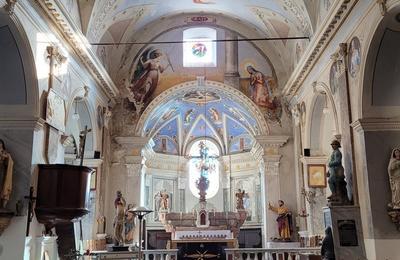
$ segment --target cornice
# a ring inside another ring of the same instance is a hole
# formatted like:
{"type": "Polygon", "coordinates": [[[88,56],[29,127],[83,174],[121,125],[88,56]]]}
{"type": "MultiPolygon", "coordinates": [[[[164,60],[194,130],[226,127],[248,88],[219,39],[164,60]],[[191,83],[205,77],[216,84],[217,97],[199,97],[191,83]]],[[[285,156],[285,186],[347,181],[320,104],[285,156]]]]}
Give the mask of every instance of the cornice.
{"type": "Polygon", "coordinates": [[[45,120],[41,118],[27,118],[25,119],[19,119],[15,120],[7,119],[0,119],[0,129],[33,129],[37,131],[41,130],[44,126],[45,124],[45,120]]]}
{"type": "Polygon", "coordinates": [[[281,136],[265,135],[261,135],[255,137],[258,143],[263,147],[281,147],[288,141],[289,137],[290,136],[281,136]]]}
{"type": "Polygon", "coordinates": [[[328,157],[326,156],[312,156],[308,157],[302,156],[300,159],[301,162],[306,165],[311,164],[326,164],[328,157]]]}
{"type": "Polygon", "coordinates": [[[384,118],[367,118],[365,119],[360,119],[351,123],[351,126],[355,131],[360,132],[381,131],[400,131],[400,120],[396,120],[384,118]]]}
{"type": "Polygon", "coordinates": [[[86,38],[74,24],[71,20],[68,15],[65,15],[63,9],[59,6],[55,0],[36,0],[37,5],[44,11],[53,23],[60,34],[71,47],[89,71],[94,77],[95,81],[102,87],[108,97],[114,100],[119,95],[119,91],[105,69],[97,58],[96,54],[92,51],[86,38]]]}
{"type": "Polygon", "coordinates": [[[292,98],[297,92],[301,85],[309,74],[321,55],[340,27],[350,13],[353,8],[358,1],[359,0],[342,0],[338,1],[336,6],[330,17],[327,21],[324,26],[321,27],[318,33],[313,37],[311,41],[307,52],[304,56],[301,63],[298,65],[286,84],[283,90],[283,94],[292,98]]]}
{"type": "Polygon", "coordinates": [[[132,136],[128,137],[115,137],[115,140],[116,142],[124,147],[129,148],[144,148],[149,141],[149,138],[147,137],[132,136]]]}

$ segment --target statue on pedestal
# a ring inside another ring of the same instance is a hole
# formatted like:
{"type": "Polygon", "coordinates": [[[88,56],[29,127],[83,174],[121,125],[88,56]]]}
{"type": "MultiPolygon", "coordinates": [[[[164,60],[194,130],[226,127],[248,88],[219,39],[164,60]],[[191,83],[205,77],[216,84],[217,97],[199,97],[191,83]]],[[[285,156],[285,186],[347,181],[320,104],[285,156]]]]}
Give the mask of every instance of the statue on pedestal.
{"type": "Polygon", "coordinates": [[[392,150],[391,156],[388,167],[388,171],[391,190],[391,201],[388,206],[393,209],[400,209],[400,148],[396,148],[392,150]]]}
{"type": "Polygon", "coordinates": [[[6,150],[4,140],[0,139],[0,191],[0,195],[1,199],[0,208],[6,208],[8,201],[9,201],[12,189],[12,184],[13,164],[14,164],[11,156],[6,150]]]}
{"type": "Polygon", "coordinates": [[[160,197],[161,195],[160,202],[160,210],[162,210],[167,211],[169,208],[169,195],[166,191],[162,191],[161,193],[160,191],[160,197]]]}
{"type": "Polygon", "coordinates": [[[116,210],[116,214],[114,218],[114,224],[113,222],[114,231],[114,235],[115,245],[117,246],[122,245],[124,241],[123,232],[124,225],[125,219],[125,210],[126,202],[122,195],[121,191],[117,191],[116,194],[116,198],[114,202],[114,205],[116,210]]]}
{"type": "Polygon", "coordinates": [[[388,205],[388,214],[391,218],[392,222],[396,225],[398,231],[400,231],[400,148],[396,148],[392,150],[392,151],[388,167],[388,172],[391,191],[391,201],[388,205]]]}
{"type": "Polygon", "coordinates": [[[328,164],[329,169],[327,175],[329,177],[328,182],[332,195],[327,198],[331,204],[336,204],[340,205],[347,204],[349,201],[347,195],[346,182],[345,180],[344,169],[342,165],[342,154],[339,149],[341,146],[339,141],[335,140],[331,142],[331,144],[333,150],[330,158],[328,164]]]}
{"type": "Polygon", "coordinates": [[[284,205],[284,201],[279,199],[278,204],[280,206],[276,207],[272,206],[270,202],[268,205],[268,208],[278,214],[278,218],[276,220],[278,223],[279,239],[276,240],[290,241],[291,239],[292,227],[292,218],[291,213],[288,208],[284,205]]]}
{"type": "Polygon", "coordinates": [[[236,203],[236,209],[239,210],[244,210],[244,205],[243,201],[245,194],[245,190],[241,191],[241,189],[238,189],[238,191],[235,195],[237,200],[236,203]]]}

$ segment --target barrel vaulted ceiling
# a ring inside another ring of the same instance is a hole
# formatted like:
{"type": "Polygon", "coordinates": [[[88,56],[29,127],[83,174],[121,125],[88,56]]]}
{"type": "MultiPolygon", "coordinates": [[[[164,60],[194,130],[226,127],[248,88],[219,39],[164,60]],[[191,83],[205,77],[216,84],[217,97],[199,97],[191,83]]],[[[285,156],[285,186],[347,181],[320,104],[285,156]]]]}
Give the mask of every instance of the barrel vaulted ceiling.
{"type": "MultiPolygon", "coordinates": [[[[83,28],[90,43],[110,43],[129,42],[133,41],[140,42],[152,41],[158,36],[172,28],[190,26],[186,19],[188,15],[208,15],[215,18],[215,26],[229,29],[236,32],[243,38],[254,38],[300,36],[313,36],[313,26],[308,12],[310,8],[306,6],[303,0],[149,0],[98,0],[90,2],[93,8],[86,15],[90,17],[87,23],[87,28],[83,28]]],[[[297,41],[283,41],[254,42],[255,46],[263,52],[271,61],[282,83],[289,77],[288,60],[293,59],[297,41]]],[[[125,61],[138,54],[143,46],[122,45],[113,47],[107,62],[110,67],[116,70],[109,69],[110,74],[113,78],[116,84],[120,84],[117,80],[129,71],[129,64],[125,61]]],[[[301,43],[303,50],[308,41],[303,39],[301,43]]]]}

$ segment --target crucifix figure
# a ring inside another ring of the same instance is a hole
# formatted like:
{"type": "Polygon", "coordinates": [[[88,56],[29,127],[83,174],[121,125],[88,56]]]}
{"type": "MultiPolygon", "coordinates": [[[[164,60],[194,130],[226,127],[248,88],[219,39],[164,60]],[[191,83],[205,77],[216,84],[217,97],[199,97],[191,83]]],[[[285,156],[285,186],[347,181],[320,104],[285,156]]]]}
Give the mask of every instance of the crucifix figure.
{"type": "Polygon", "coordinates": [[[86,125],[84,130],[80,132],[79,139],[80,139],[79,150],[79,157],[77,158],[80,158],[80,166],[84,165],[83,164],[84,155],[86,139],[88,133],[91,132],[91,129],[88,129],[87,125],[86,125]]]}
{"type": "Polygon", "coordinates": [[[209,185],[209,179],[208,177],[211,170],[215,170],[215,164],[209,159],[213,159],[217,157],[214,156],[210,156],[208,152],[209,152],[209,149],[205,143],[205,141],[200,141],[199,146],[199,152],[200,156],[194,156],[191,158],[198,158],[199,162],[197,166],[200,171],[200,178],[196,181],[196,185],[199,191],[200,199],[200,201],[204,201],[207,199],[205,199],[209,185]]]}
{"type": "Polygon", "coordinates": [[[34,191],[34,187],[32,185],[30,188],[29,196],[24,196],[24,198],[28,200],[28,212],[27,225],[26,234],[27,238],[29,236],[30,224],[32,222],[33,216],[33,205],[36,199],[37,198],[33,196],[34,191]]]}

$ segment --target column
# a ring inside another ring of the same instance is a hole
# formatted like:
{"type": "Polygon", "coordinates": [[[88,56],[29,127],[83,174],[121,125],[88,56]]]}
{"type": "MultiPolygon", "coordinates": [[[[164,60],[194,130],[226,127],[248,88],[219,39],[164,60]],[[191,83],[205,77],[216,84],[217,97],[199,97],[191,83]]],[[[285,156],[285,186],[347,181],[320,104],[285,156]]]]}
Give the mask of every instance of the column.
{"type": "Polygon", "coordinates": [[[274,155],[276,156],[268,155],[264,155],[264,176],[265,198],[266,222],[266,240],[275,237],[279,237],[276,219],[277,217],[276,213],[268,209],[268,203],[270,202],[276,206],[277,201],[281,199],[280,190],[279,167],[280,163],[281,155],[274,155]]]}
{"type": "Polygon", "coordinates": [[[224,83],[230,86],[234,87],[238,89],[240,88],[239,84],[238,61],[238,45],[237,38],[238,40],[237,34],[231,31],[227,30],[225,30],[225,39],[229,41],[225,41],[225,68],[224,83]]]}
{"type": "Polygon", "coordinates": [[[268,209],[268,202],[276,204],[279,199],[281,194],[280,181],[280,163],[282,155],[280,149],[287,141],[290,137],[286,136],[257,136],[256,139],[259,145],[258,150],[254,153],[262,155],[259,159],[261,162],[260,166],[261,176],[261,185],[264,187],[261,201],[264,206],[263,211],[264,220],[263,229],[264,240],[263,241],[264,247],[267,247],[267,243],[271,238],[278,237],[278,229],[276,220],[277,216],[276,214],[268,209]]]}
{"type": "Polygon", "coordinates": [[[141,205],[145,205],[144,202],[144,198],[141,196],[143,192],[137,192],[140,191],[144,191],[142,184],[143,183],[142,178],[142,156],[128,156],[125,158],[126,164],[125,162],[126,170],[125,195],[126,201],[127,199],[127,204],[134,204],[137,206],[141,205]]]}

